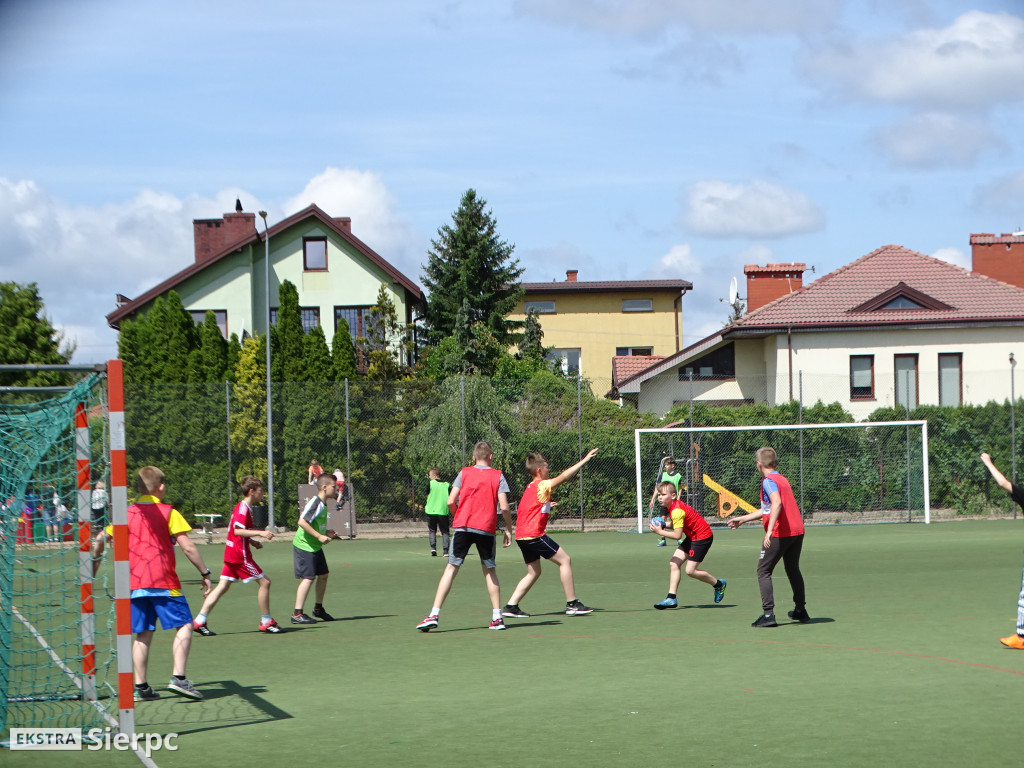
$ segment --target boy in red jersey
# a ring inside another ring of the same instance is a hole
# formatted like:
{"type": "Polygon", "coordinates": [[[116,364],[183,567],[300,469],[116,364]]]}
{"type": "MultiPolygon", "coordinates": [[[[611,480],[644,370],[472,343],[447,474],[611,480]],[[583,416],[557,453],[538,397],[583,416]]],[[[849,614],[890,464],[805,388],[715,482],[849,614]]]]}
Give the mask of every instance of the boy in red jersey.
{"type": "Polygon", "coordinates": [[[217,587],[208,595],[193,624],[194,631],[201,636],[213,636],[217,635],[207,625],[207,617],[219,600],[228,590],[233,582],[240,581],[244,584],[257,580],[259,587],[257,598],[261,614],[259,632],[278,633],[282,630],[270,614],[269,597],[271,581],[261,570],[252,558],[250,547],[262,548],[262,544],[253,538],[259,536],[271,541],[274,535],[271,530],[254,529],[251,511],[252,506],[260,503],[264,494],[262,480],[253,476],[245,476],[240,486],[244,497],[234,508],[229,523],[224,556],[224,563],[217,587]]]}
{"type": "Polygon", "coordinates": [[[763,447],[756,452],[757,467],[762,476],[761,493],[761,511],[728,520],[728,526],[734,529],[747,522],[761,518],[765,531],[757,572],[762,602],[763,614],[752,623],[753,627],[778,627],[774,614],[772,572],[781,559],[793,591],[794,609],[787,614],[790,618],[801,623],[809,623],[811,620],[806,610],[804,581],[799,567],[804,531],[803,519],[788,480],[777,471],[777,453],[772,447],[763,447]]]}
{"type": "Polygon", "coordinates": [[[723,599],[727,582],[716,578],[706,571],[698,569],[713,544],[713,534],[709,525],[696,510],[676,498],[676,487],[672,481],[664,481],[658,485],[658,500],[668,517],[669,528],[650,522],[650,529],[661,536],[678,540],[679,544],[670,561],[670,573],[669,590],[665,599],[655,604],[654,608],[661,610],[678,607],[677,592],[683,570],[691,578],[711,585],[714,590],[714,602],[719,603],[723,599]]]}
{"type": "Polygon", "coordinates": [[[453,526],[454,530],[448,562],[439,582],[431,612],[416,628],[424,632],[437,627],[440,611],[471,545],[475,545],[479,555],[492,608],[492,618],[488,628],[503,631],[505,626],[501,616],[499,583],[495,565],[497,517],[496,509],[500,509],[505,523],[503,547],[510,547],[512,539],[512,523],[508,502],[508,484],[503,474],[490,466],[493,458],[492,449],[486,441],[480,441],[474,447],[475,465],[462,469],[453,482],[447,505],[454,515],[453,526]]]}
{"type": "Polygon", "coordinates": [[[164,474],[158,467],[148,466],[139,470],[135,490],[140,494],[136,503],[127,509],[129,554],[131,629],[136,635],[132,650],[135,684],[134,701],[158,700],[161,696],[146,682],[149,651],[158,619],[164,629],[177,629],[172,645],[173,674],[167,689],[180,695],[194,699],[203,699],[202,695],[184,675],[193,632],[192,617],[175,569],[174,543],[178,544],[187,558],[200,572],[204,596],[210,593],[210,572],[188,534],[191,528],[178,511],[161,502],[165,493],[164,474]]]}
{"type": "Polygon", "coordinates": [[[527,567],[527,573],[520,581],[501,613],[505,617],[529,618],[529,614],[519,609],[519,602],[528,592],[541,575],[540,557],[548,559],[559,567],[561,581],[566,597],[565,614],[570,615],[583,615],[591,613],[593,609],[582,604],[576,597],[569,554],[545,533],[551,507],[556,503],[550,501],[552,490],[574,476],[598,451],[593,448],[583,459],[563,472],[553,479],[549,479],[548,462],[542,454],[529,454],[526,461],[526,467],[533,479],[525,490],[518,506],[515,537],[527,567]]]}

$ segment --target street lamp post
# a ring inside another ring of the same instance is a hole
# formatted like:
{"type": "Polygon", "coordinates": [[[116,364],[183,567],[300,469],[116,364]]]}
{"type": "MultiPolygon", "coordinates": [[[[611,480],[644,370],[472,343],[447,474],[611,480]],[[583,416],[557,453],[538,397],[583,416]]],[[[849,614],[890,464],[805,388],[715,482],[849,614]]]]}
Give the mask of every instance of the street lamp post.
{"type": "Polygon", "coordinates": [[[271,341],[270,330],[271,326],[270,303],[269,231],[267,223],[267,212],[261,210],[258,215],[263,219],[264,227],[265,253],[265,305],[266,336],[265,340],[266,356],[266,404],[267,426],[267,461],[268,467],[267,490],[268,527],[274,528],[274,492],[273,459],[272,414],[271,350],[271,341]]]}

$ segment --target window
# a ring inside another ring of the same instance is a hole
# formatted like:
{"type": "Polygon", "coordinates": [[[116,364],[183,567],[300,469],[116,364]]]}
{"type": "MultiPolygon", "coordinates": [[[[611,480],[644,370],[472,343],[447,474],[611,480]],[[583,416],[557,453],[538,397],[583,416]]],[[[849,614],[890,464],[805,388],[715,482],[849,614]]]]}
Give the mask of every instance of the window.
{"type": "MultiPolygon", "coordinates": [[[[214,314],[217,324],[224,338],[228,337],[227,310],[212,310],[214,314]]],[[[202,325],[205,321],[206,314],[208,310],[197,310],[189,312],[196,326],[202,325]]]]}
{"type": "Polygon", "coordinates": [[[564,373],[574,375],[578,375],[580,371],[580,349],[553,349],[547,354],[546,359],[559,365],[564,373]]]}
{"type": "Polygon", "coordinates": [[[327,270],[327,243],[326,238],[303,238],[304,268],[307,271],[323,271],[327,270]]]}
{"type": "Polygon", "coordinates": [[[649,356],[653,354],[653,347],[616,347],[616,356],[649,356]]]}
{"type": "Polygon", "coordinates": [[[353,340],[359,337],[365,337],[366,333],[366,325],[370,315],[370,306],[365,306],[357,307],[350,306],[346,307],[334,307],[335,323],[335,333],[342,318],[347,322],[350,334],[353,340]]]}
{"type": "Polygon", "coordinates": [[[939,405],[944,406],[958,406],[962,404],[962,353],[940,353],[938,357],[939,387],[939,405]]]}
{"type": "Polygon", "coordinates": [[[896,398],[896,404],[909,409],[915,408],[918,404],[918,393],[917,370],[918,354],[896,354],[894,358],[894,363],[896,398]]]}
{"type": "Polygon", "coordinates": [[[735,378],[735,358],[734,345],[730,343],[696,359],[678,369],[678,380],[683,381],[689,380],[692,371],[693,378],[735,378]]]}
{"type": "Polygon", "coordinates": [[[320,326],[320,311],[319,307],[305,307],[300,309],[300,316],[302,328],[304,333],[308,333],[314,328],[320,326]]]}
{"type": "Polygon", "coordinates": [[[648,312],[653,311],[653,300],[648,298],[649,299],[622,299],[622,312],[648,312]]]}
{"type": "Polygon", "coordinates": [[[874,399],[874,386],[873,355],[850,355],[850,400],[861,400],[874,399]]]}
{"type": "Polygon", "coordinates": [[[555,300],[544,300],[540,301],[524,301],[524,314],[528,314],[530,311],[534,311],[538,314],[552,314],[556,313],[555,300]]]}
{"type": "Polygon", "coordinates": [[[278,308],[270,308],[270,322],[272,326],[276,328],[278,323],[278,308]]]}
{"type": "Polygon", "coordinates": [[[902,295],[900,295],[879,307],[879,310],[890,310],[913,309],[925,309],[922,305],[902,295]]]}

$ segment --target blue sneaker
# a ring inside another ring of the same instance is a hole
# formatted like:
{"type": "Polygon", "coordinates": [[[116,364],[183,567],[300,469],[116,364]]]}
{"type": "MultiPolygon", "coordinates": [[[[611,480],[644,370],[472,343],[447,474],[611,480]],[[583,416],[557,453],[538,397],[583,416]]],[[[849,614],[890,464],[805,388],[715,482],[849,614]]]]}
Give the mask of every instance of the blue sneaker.
{"type": "Polygon", "coordinates": [[[725,592],[727,584],[726,580],[720,580],[721,586],[714,588],[714,601],[716,604],[721,602],[724,597],[725,592]]]}
{"type": "Polygon", "coordinates": [[[666,545],[666,540],[663,538],[658,541],[658,542],[656,546],[661,547],[667,546],[666,545]]]}
{"type": "Polygon", "coordinates": [[[673,609],[679,607],[676,599],[667,597],[658,603],[654,604],[654,609],[662,610],[671,608],[673,609]]]}

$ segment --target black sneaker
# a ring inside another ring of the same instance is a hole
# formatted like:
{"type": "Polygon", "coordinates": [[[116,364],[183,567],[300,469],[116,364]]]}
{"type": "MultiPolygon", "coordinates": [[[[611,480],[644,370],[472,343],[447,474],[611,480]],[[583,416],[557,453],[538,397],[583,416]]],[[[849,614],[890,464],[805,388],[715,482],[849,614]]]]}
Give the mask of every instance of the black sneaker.
{"type": "Polygon", "coordinates": [[[329,614],[322,608],[317,609],[315,608],[313,612],[313,617],[319,620],[327,622],[334,621],[334,617],[329,614]]]}
{"type": "Polygon", "coordinates": [[[811,619],[805,608],[796,608],[792,611],[788,611],[789,618],[800,623],[810,623],[811,619]]]}
{"type": "Polygon", "coordinates": [[[157,700],[160,699],[160,694],[151,687],[148,684],[146,687],[141,689],[137,687],[134,690],[134,701],[137,702],[157,700]]]}
{"type": "Polygon", "coordinates": [[[566,604],[566,609],[565,611],[566,615],[585,615],[591,613],[594,609],[584,605],[578,599],[566,604]]]}
{"type": "Polygon", "coordinates": [[[436,557],[437,556],[437,552],[436,549],[432,549],[431,551],[431,555],[432,557],[436,557]]]}
{"type": "Polygon", "coordinates": [[[205,623],[201,625],[193,622],[193,630],[195,634],[206,637],[212,636],[216,636],[217,633],[213,632],[205,623]]]}
{"type": "Polygon", "coordinates": [[[763,615],[762,613],[750,626],[760,628],[773,627],[778,627],[774,614],[763,615]]]}
{"type": "Polygon", "coordinates": [[[307,615],[303,612],[298,614],[291,614],[291,623],[296,624],[314,624],[318,622],[313,618],[307,615]]]}
{"type": "Polygon", "coordinates": [[[502,610],[502,616],[517,618],[530,618],[529,614],[521,610],[518,605],[506,605],[502,610]]]}

